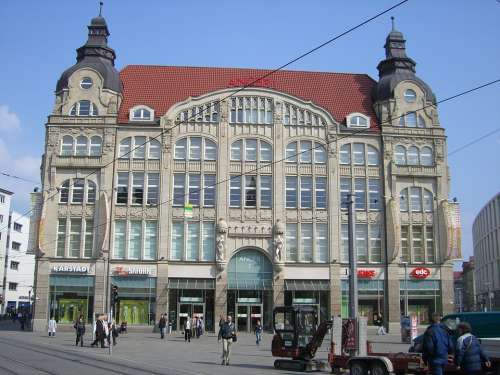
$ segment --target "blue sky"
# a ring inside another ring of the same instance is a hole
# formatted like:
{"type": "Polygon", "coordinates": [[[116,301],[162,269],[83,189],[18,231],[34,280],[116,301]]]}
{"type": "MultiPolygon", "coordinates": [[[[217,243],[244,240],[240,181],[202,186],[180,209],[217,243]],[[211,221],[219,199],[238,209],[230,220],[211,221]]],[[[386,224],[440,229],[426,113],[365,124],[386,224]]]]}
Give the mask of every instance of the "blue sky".
{"type": "MultiPolygon", "coordinates": [[[[129,64],[212,66],[274,68],[397,2],[384,0],[348,1],[272,1],[268,0],[238,1],[160,1],[106,0],[103,12],[111,32],[110,45],[117,51],[117,65],[119,69],[129,64]]],[[[500,77],[500,27],[500,2],[496,0],[469,1],[465,0],[411,0],[399,8],[294,64],[289,69],[302,70],[365,73],[377,79],[376,66],[383,57],[383,44],[390,27],[390,15],[395,15],[397,29],[403,32],[407,40],[407,52],[417,63],[417,74],[430,85],[439,100],[461,91],[500,77]]],[[[28,1],[17,0],[2,3],[0,43],[3,57],[0,61],[0,170],[38,182],[40,157],[43,150],[46,117],[53,109],[55,84],[60,74],[75,62],[76,49],[85,42],[89,20],[98,13],[98,1],[83,0],[73,1],[64,0],[28,1]]],[[[472,254],[472,222],[476,214],[492,196],[500,190],[500,132],[450,157],[451,183],[450,197],[457,197],[462,205],[464,255],[472,254]]],[[[473,139],[500,126],[499,84],[439,106],[440,119],[448,137],[448,150],[452,151],[473,139]]],[[[0,176],[0,186],[15,191],[14,207],[23,212],[29,208],[29,193],[34,185],[0,176]]]]}

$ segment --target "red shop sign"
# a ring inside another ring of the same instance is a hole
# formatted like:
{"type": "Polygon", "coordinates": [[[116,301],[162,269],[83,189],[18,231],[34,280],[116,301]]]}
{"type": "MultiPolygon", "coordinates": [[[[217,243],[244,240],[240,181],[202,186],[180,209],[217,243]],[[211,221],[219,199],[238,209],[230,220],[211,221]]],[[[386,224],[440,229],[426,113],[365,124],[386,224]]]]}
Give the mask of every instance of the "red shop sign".
{"type": "Polygon", "coordinates": [[[424,279],[430,276],[431,272],[428,268],[422,267],[417,267],[419,268],[415,268],[410,272],[410,276],[414,278],[420,279],[424,279]]]}
{"type": "Polygon", "coordinates": [[[357,272],[357,273],[358,278],[371,278],[375,277],[375,273],[376,274],[375,270],[365,269],[359,269],[357,272]]]}

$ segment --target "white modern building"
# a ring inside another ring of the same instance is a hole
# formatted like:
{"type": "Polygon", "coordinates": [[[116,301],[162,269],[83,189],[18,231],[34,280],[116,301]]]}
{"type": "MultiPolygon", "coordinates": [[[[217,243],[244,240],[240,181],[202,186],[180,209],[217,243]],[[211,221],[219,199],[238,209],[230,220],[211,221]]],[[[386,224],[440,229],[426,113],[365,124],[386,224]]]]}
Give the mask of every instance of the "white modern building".
{"type": "Polygon", "coordinates": [[[0,241],[1,273],[2,277],[0,314],[4,314],[12,311],[29,311],[33,285],[35,260],[33,254],[28,253],[29,221],[29,217],[24,217],[19,213],[10,211],[10,204],[13,193],[0,188],[0,241]]]}

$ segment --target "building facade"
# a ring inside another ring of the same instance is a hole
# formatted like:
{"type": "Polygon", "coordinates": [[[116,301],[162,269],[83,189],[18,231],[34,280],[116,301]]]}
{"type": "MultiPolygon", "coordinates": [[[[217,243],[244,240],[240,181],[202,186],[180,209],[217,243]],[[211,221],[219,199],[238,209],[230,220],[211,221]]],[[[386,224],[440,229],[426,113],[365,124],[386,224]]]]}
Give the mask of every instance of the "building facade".
{"type": "Polygon", "coordinates": [[[0,188],[0,247],[2,284],[0,291],[1,298],[0,311],[0,315],[19,311],[30,312],[33,288],[35,260],[34,255],[28,252],[29,218],[24,217],[19,213],[10,210],[10,205],[13,193],[0,188]]]}
{"type": "Polygon", "coordinates": [[[390,323],[398,324],[406,295],[410,312],[426,322],[431,311],[453,311],[453,275],[448,234],[453,203],[448,201],[449,182],[445,133],[439,122],[435,97],[429,86],[415,75],[415,62],[406,55],[404,36],[392,29],[385,42],[386,57],[378,66],[380,74],[378,82],[364,74],[279,71],[257,82],[269,70],[156,66],[127,66],[119,72],[114,67],[115,53],[107,44],[109,33],[104,17],[96,17],[90,22],[88,42],[77,50],[77,63],[64,72],[57,83],[55,106],[48,118],[45,151],[42,164],[43,193],[38,193],[39,229],[37,244],[37,301],[35,324],[43,328],[49,315],[67,324],[81,311],[90,319],[108,305],[110,285],[118,286],[117,320],[130,324],[150,325],[165,311],[176,330],[181,328],[187,316],[204,316],[206,328],[213,331],[220,315],[233,314],[239,330],[250,330],[258,318],[269,329],[274,305],[316,305],[322,318],[348,313],[348,255],[347,196],[352,192],[355,198],[355,245],[357,251],[360,313],[371,317],[374,312],[382,312],[390,323]]]}
{"type": "Polygon", "coordinates": [[[474,263],[474,271],[476,300],[479,310],[495,310],[500,309],[500,192],[483,207],[474,220],[473,229],[474,263]]]}
{"type": "Polygon", "coordinates": [[[474,311],[478,308],[476,300],[475,284],[474,279],[474,257],[470,256],[468,261],[464,261],[462,264],[462,278],[463,286],[462,297],[463,311],[474,311]]]}

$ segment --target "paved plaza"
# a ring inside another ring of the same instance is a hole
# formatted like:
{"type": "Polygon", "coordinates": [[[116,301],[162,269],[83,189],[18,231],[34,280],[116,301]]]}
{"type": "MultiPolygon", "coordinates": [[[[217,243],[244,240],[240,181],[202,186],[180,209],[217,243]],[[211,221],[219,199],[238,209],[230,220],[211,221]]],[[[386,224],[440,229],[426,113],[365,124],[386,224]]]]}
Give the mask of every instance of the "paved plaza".
{"type": "MultiPolygon", "coordinates": [[[[120,336],[111,356],[106,349],[94,348],[90,347],[91,335],[87,334],[84,348],[75,347],[75,335],[69,332],[60,332],[54,337],[49,337],[45,334],[34,332],[23,332],[12,328],[0,330],[0,374],[30,374],[72,375],[87,374],[98,375],[121,374],[125,375],[134,374],[204,374],[208,375],[219,374],[297,374],[289,371],[278,371],[273,368],[274,359],[270,350],[272,335],[268,333],[264,334],[263,341],[259,347],[255,346],[254,336],[249,334],[239,334],[238,342],[234,344],[231,356],[231,363],[228,367],[220,365],[221,344],[217,342],[217,337],[212,333],[206,334],[199,339],[193,339],[191,343],[186,343],[180,333],[174,333],[162,341],[156,333],[129,333],[120,336]]],[[[394,334],[383,336],[374,336],[374,331],[370,329],[369,337],[374,343],[374,349],[378,351],[407,351],[408,345],[398,343],[399,337],[394,334]]],[[[317,355],[317,359],[326,359],[331,339],[326,338],[317,355]]]]}

